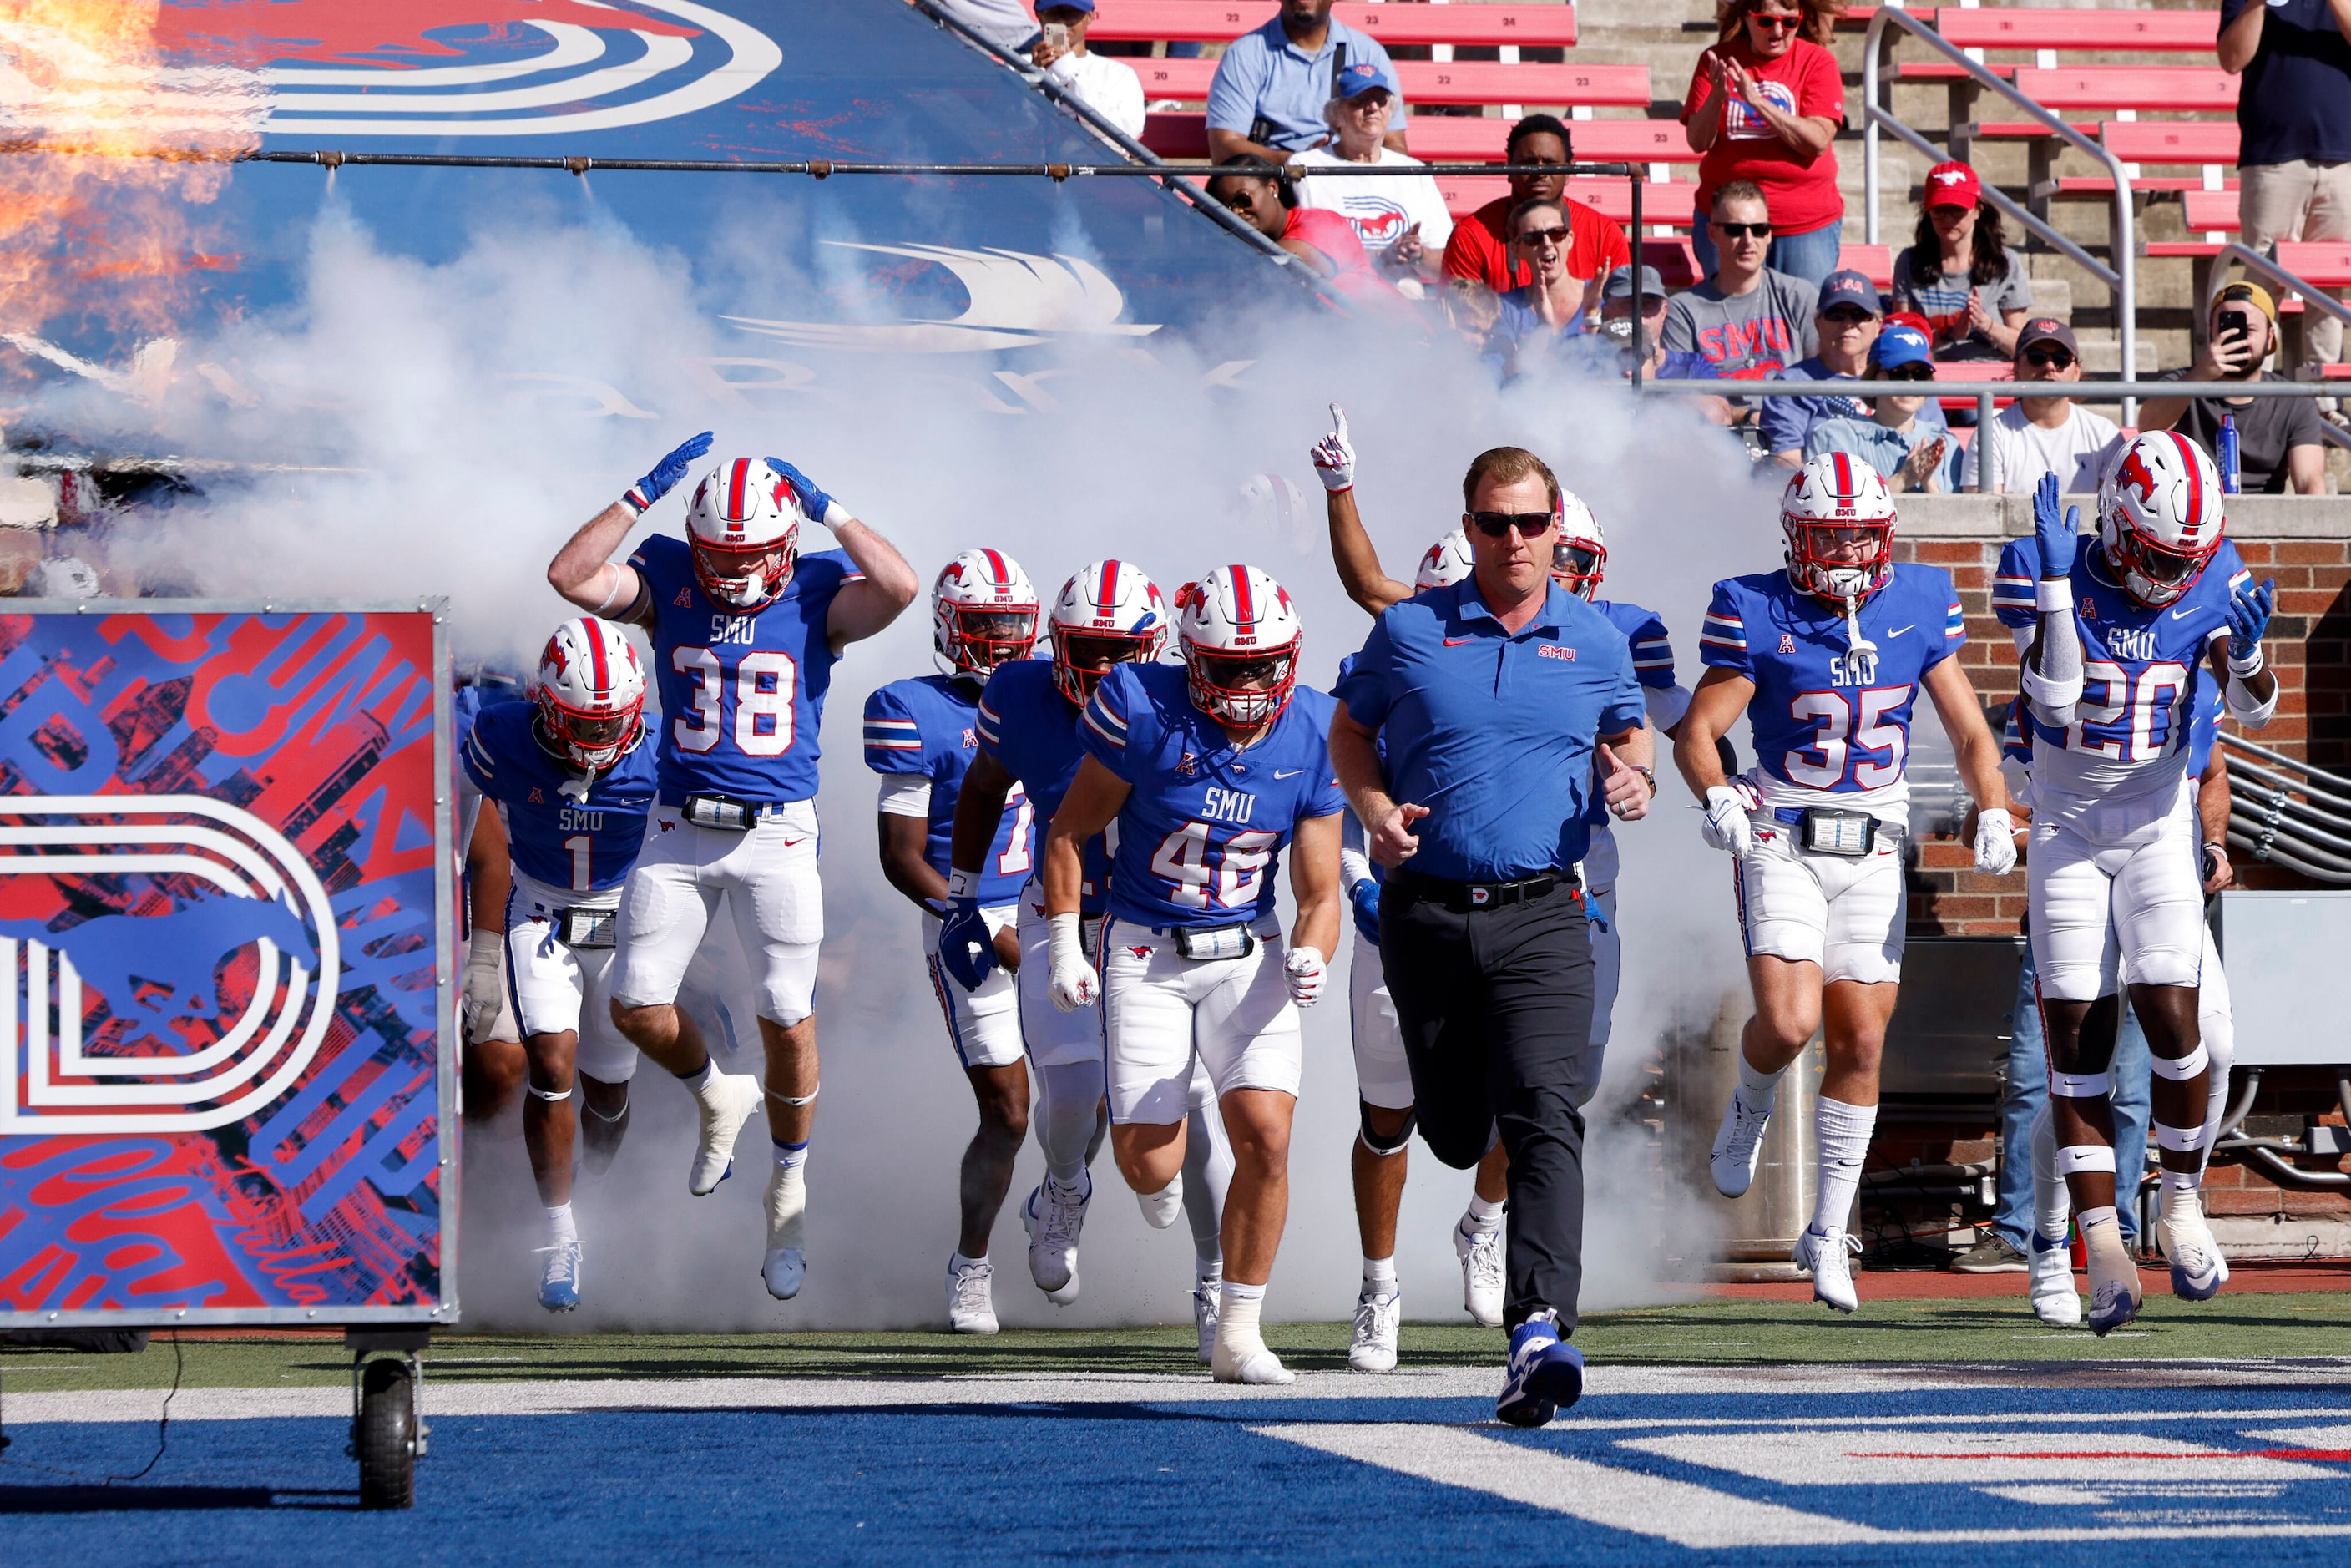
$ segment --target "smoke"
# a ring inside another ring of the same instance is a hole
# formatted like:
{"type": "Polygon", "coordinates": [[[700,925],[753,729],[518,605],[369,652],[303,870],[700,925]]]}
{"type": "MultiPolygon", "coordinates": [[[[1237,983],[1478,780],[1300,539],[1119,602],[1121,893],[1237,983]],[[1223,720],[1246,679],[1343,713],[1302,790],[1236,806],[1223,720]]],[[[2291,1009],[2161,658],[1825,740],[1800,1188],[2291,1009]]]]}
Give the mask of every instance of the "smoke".
{"type": "MultiPolygon", "coordinates": [[[[521,669],[566,609],[544,583],[545,565],[565,537],[685,435],[715,427],[718,449],[789,458],[897,544],[925,579],[956,549],[984,541],[1012,552],[1048,594],[1081,561],[1113,552],[1140,561],[1168,589],[1222,560],[1251,560],[1287,584],[1307,625],[1307,678],[1326,685],[1369,627],[1335,582],[1306,451],[1341,401],[1363,458],[1359,495],[1384,561],[1400,570],[1459,515],[1458,476],[1477,450],[1512,442],[1542,453],[1605,524],[1610,595],[1658,609],[1673,630],[1683,684],[1696,682],[1696,633],[1713,579],[1778,561],[1772,511],[1731,442],[1683,411],[1573,380],[1529,380],[1500,392],[1467,350],[1311,312],[1216,321],[1195,338],[1069,338],[1008,370],[999,356],[827,353],[779,346],[720,319],[858,319],[852,269],[812,279],[761,256],[806,251],[752,244],[696,278],[681,258],[599,219],[590,195],[478,223],[462,254],[438,266],[389,253],[329,200],[315,224],[298,303],[180,344],[167,389],[142,401],[87,381],[42,408],[50,422],[123,445],[278,466],[117,536],[113,570],[215,595],[450,599],[460,659],[521,669]]],[[[755,1122],[737,1176],[706,1200],[683,1191],[693,1121],[685,1093],[650,1064],[639,1074],[635,1125],[613,1171],[580,1187],[587,1303],[565,1328],[756,1329],[936,1324],[956,1226],[956,1166],[974,1114],[920,964],[915,912],[881,879],[856,715],[872,686],[930,669],[927,622],[919,606],[839,667],[821,736],[827,932],[818,997],[824,1074],[810,1166],[810,1276],[799,1301],[780,1307],[758,1285],[765,1147],[755,1122]]],[[[1593,1108],[1587,1306],[1670,1299],[1662,1256],[1707,1257],[1714,1221],[1626,1110],[1663,1033],[1742,988],[1724,863],[1700,846],[1682,786],[1668,778],[1653,819],[1621,830],[1625,967],[1605,1091],[1593,1108]]],[[[1306,1072],[1291,1158],[1292,1206],[1270,1308],[1280,1318],[1347,1316],[1359,1274],[1347,1162],[1356,1118],[1343,982],[1306,1019],[1306,1072]]],[[[1146,1230],[1106,1156],[1099,1162],[1077,1305],[1053,1309],[1029,1285],[1014,1206],[1040,1175],[1032,1146],[995,1237],[998,1312],[1015,1326],[1185,1321],[1188,1235],[1146,1230]]],[[[462,1290],[468,1323],[534,1329],[538,1216],[512,1116],[467,1134],[462,1290]]],[[[1398,1251],[1408,1316],[1452,1317],[1459,1279],[1447,1238],[1470,1182],[1416,1148],[1398,1251]]],[[[678,497],[648,526],[679,528],[678,497]]]]}

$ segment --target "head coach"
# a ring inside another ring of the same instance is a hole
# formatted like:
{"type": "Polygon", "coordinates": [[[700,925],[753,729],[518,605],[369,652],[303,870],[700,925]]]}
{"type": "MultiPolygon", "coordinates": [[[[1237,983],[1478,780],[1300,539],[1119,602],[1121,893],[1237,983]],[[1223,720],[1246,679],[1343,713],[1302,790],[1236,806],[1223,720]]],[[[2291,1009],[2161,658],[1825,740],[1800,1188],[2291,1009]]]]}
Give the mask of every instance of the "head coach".
{"type": "Polygon", "coordinates": [[[1501,446],[1479,455],[1463,480],[1472,576],[1389,607],[1338,688],[1330,753],[1376,861],[1392,868],[1379,903],[1380,953],[1403,1032],[1422,1134],[1438,1158],[1458,1169],[1475,1166],[1498,1134],[1510,1157],[1507,1262],[1510,1354],[1497,1416],[1518,1426],[1541,1426],[1582,1392],[1582,1358],[1562,1338],[1573,1331],[1582,1274],[1583,1103],[1598,1082],[1601,1052],[1590,1045],[1593,965],[1576,864],[1586,850],[1585,808],[1595,786],[1619,818],[1644,816],[1654,792],[1653,747],[1626,639],[1584,601],[1552,583],[1548,572],[1559,526],[1560,486],[1544,463],[1521,448],[1501,446]]]}

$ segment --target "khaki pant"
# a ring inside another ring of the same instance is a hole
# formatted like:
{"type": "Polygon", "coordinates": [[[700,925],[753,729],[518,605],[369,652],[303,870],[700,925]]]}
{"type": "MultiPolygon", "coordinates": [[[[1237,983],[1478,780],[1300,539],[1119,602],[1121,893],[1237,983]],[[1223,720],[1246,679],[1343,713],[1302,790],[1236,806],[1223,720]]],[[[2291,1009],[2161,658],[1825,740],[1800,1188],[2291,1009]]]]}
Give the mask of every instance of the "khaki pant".
{"type": "MultiPolygon", "coordinates": [[[[2247,247],[2272,256],[2278,242],[2351,241],[2351,162],[2294,162],[2241,168],[2240,202],[2241,240],[2247,247]]],[[[2309,324],[2307,342],[2314,360],[2329,363],[2343,359],[2343,323],[2316,313],[2309,324]]]]}

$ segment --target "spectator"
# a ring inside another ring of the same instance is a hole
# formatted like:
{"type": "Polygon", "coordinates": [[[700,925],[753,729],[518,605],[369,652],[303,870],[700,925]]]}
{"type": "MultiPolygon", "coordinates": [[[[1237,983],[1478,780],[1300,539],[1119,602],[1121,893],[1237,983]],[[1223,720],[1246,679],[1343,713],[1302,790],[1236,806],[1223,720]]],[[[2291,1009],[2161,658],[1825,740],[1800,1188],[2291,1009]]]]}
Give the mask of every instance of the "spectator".
{"type": "Polygon", "coordinates": [[[1445,279],[1442,306],[1447,323],[1479,357],[1499,375],[1507,370],[1507,356],[1496,340],[1499,316],[1499,299],[1492,290],[1475,279],[1449,277],[1445,279]]]}
{"type": "Polygon", "coordinates": [[[1566,197],[1564,167],[1573,161],[1569,127],[1551,115],[1538,113],[1524,117],[1513,127],[1504,151],[1508,162],[1516,165],[1560,165],[1560,174],[1513,174],[1509,177],[1510,193],[1484,204],[1454,227],[1443,256],[1447,276],[1477,278],[1499,295],[1533,281],[1529,263],[1512,254],[1508,240],[1508,216],[1520,203],[1538,198],[1562,203],[1572,234],[1567,257],[1568,273],[1578,280],[1600,277],[1632,261],[1631,247],[1622,228],[1586,204],[1566,197]]]}
{"type": "Polygon", "coordinates": [[[1666,317],[1665,347],[1669,350],[1694,351],[1705,357],[1721,377],[1761,380],[1816,351],[1814,283],[1766,267],[1772,229],[1764,195],[1753,183],[1738,180],[1715,193],[1709,225],[1719,259],[1716,270],[1697,287],[1673,298],[1666,317]]]}
{"type": "MultiPolygon", "coordinates": [[[[2241,129],[2240,218],[2241,244],[2272,256],[2278,241],[2351,240],[2351,8],[2339,0],[2221,0],[2218,57],[2224,70],[2243,74],[2237,111],[2241,129]]],[[[2314,313],[2307,327],[2313,355],[2322,361],[2342,359],[2342,323],[2314,313]]]]}
{"type": "MultiPolygon", "coordinates": [[[[1391,82],[1397,80],[1387,53],[1379,42],[1330,17],[1333,0],[1281,0],[1279,13],[1262,26],[1232,41],[1219,60],[1209,90],[1206,113],[1210,160],[1222,165],[1237,155],[1254,155],[1274,165],[1331,139],[1323,111],[1348,64],[1372,64],[1391,82]]],[[[1405,152],[1405,108],[1397,101],[1384,141],[1399,152],[1405,152]]]]}
{"type": "MultiPolygon", "coordinates": [[[[1562,341],[1562,358],[1595,375],[1629,380],[1632,367],[1634,272],[1628,265],[1613,270],[1603,287],[1597,329],[1562,341]]],[[[1642,343],[1646,357],[1641,371],[1646,380],[1713,380],[1718,375],[1711,364],[1696,352],[1667,350],[1663,343],[1667,306],[1661,279],[1655,267],[1644,265],[1640,276],[1644,308],[1642,343]]],[[[1683,400],[1709,423],[1727,425],[1735,422],[1730,405],[1719,395],[1702,395],[1683,400]]]]}
{"type": "Polygon", "coordinates": [[[1895,261],[1892,293],[1896,308],[1917,312],[1928,320],[1938,359],[1949,361],[2011,360],[2016,352],[2016,332],[2031,311],[2032,289],[2024,257],[2007,246],[2000,213],[1982,198],[1980,178],[1967,163],[1949,161],[1929,170],[1913,246],[1903,249],[1895,261]]]}
{"type": "MultiPolygon", "coordinates": [[[[1971,491],[1979,486],[1979,455],[1988,442],[1993,454],[1998,494],[2032,494],[2044,475],[2055,473],[2067,494],[2095,493],[2105,464],[2122,440],[2116,426],[2105,417],[2079,407],[2066,395],[2019,398],[1978,433],[1962,465],[1962,484],[1971,491]]],[[[2029,319],[2019,331],[2013,377],[2018,382],[2079,382],[2082,372],[2078,345],[2067,324],[2052,319],[2029,319]]]]}
{"type": "Polygon", "coordinates": [[[1333,210],[1347,219],[1376,265],[1392,277],[1412,281],[1436,275],[1437,261],[1452,233],[1453,222],[1434,178],[1421,172],[1422,162],[1384,144],[1396,91],[1395,84],[1374,63],[1349,64],[1324,113],[1335,136],[1331,144],[1296,153],[1288,166],[1301,171],[1343,164],[1370,164],[1398,169],[1397,173],[1318,179],[1303,172],[1297,184],[1301,207],[1333,210]]]}
{"type": "Polygon", "coordinates": [[[1511,243],[1518,255],[1531,265],[1535,281],[1499,296],[1499,334],[1509,346],[1514,363],[1548,352],[1560,340],[1575,338],[1585,331],[1587,308],[1597,301],[1600,282],[1582,283],[1570,276],[1565,264],[1571,239],[1566,215],[1560,201],[1535,197],[1520,204],[1510,215],[1511,243]]]}
{"type": "Polygon", "coordinates": [[[1218,167],[1240,172],[1216,174],[1207,183],[1207,193],[1351,298],[1398,302],[1402,296],[1377,272],[1351,224],[1335,212],[1298,206],[1293,182],[1262,160],[1246,153],[1225,160],[1218,167]]]}
{"type": "MultiPolygon", "coordinates": [[[[1816,423],[1806,438],[1804,455],[1809,458],[1825,452],[1846,451],[1867,461],[1881,474],[1891,490],[1944,494],[1957,488],[1959,445],[1945,432],[1925,423],[1917,415],[1931,397],[1930,392],[1883,394],[1866,399],[1874,410],[1867,419],[1831,418],[1816,423]]],[[[1936,379],[1931,346],[1925,334],[1907,325],[1895,325],[1881,331],[1871,347],[1865,381],[1928,383],[1936,379]]]]}
{"type": "Polygon", "coordinates": [[[1040,36],[1040,29],[1032,19],[1026,0],[937,0],[939,9],[992,45],[1008,53],[1024,54],[1040,36]]]}
{"type": "MultiPolygon", "coordinates": [[[[2217,437],[2224,415],[2233,417],[2240,454],[2240,489],[2246,494],[2325,494],[2325,420],[2309,398],[2149,399],[2141,407],[2142,430],[2175,429],[2218,455],[2217,437]]],[[[2276,373],[2260,369],[2275,342],[2275,308],[2267,292],[2257,285],[2239,280],[2223,287],[2214,300],[2205,345],[2192,367],[2160,373],[2157,381],[2281,380],[2276,373]]]]}
{"type": "Polygon", "coordinates": [[[1089,54],[1085,36],[1095,11],[1095,0],[1050,0],[1039,7],[1036,17],[1043,29],[1031,53],[1032,62],[1042,70],[1046,80],[1087,106],[1127,135],[1139,139],[1144,128],[1145,111],[1141,78],[1133,69],[1114,60],[1089,54]]]}
{"type": "Polygon", "coordinates": [[[1694,238],[1699,267],[1711,273],[1719,263],[1704,222],[1720,191],[1734,183],[1752,183],[1778,220],[1768,259],[1773,268],[1816,285],[1839,265],[1844,209],[1832,141],[1844,120],[1842,70],[1828,45],[1839,0],[1734,0],[1721,14],[1719,41],[1701,56],[1681,113],[1691,147],[1702,154],[1694,238]]]}
{"type": "MultiPolygon", "coordinates": [[[[1783,378],[1794,381],[1855,379],[1866,371],[1869,350],[1881,329],[1878,296],[1873,281],[1858,271],[1841,269],[1823,280],[1814,319],[1818,351],[1787,370],[1783,378]]],[[[1815,422],[1829,417],[1870,418],[1872,410],[1857,397],[1810,396],[1761,399],[1757,421],[1767,449],[1776,462],[1791,469],[1802,466],[1804,441],[1815,422]]],[[[1930,401],[1919,413],[1920,422],[1938,429],[1946,423],[1938,403],[1930,401]]]]}

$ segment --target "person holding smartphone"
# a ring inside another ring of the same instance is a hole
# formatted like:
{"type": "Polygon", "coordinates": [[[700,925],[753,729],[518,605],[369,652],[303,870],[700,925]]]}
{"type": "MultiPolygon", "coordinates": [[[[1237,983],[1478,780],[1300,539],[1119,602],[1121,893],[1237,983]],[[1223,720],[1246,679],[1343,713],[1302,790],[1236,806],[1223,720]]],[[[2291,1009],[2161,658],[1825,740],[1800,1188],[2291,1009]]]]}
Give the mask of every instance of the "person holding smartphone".
{"type": "MultiPolygon", "coordinates": [[[[2317,495],[2325,494],[2325,455],[2323,416],[2309,398],[2151,399],[2141,407],[2142,430],[2175,430],[2208,450],[2217,450],[2223,416],[2233,419],[2239,451],[2241,493],[2317,495]]],[[[2275,308],[2268,293],[2257,284],[2241,280],[2226,285],[2213,299],[2204,347],[2192,367],[2163,372],[2155,380],[2245,381],[2283,379],[2261,368],[2276,343],[2275,308]]]]}
{"type": "Polygon", "coordinates": [[[1075,98],[1130,137],[1140,138],[1145,124],[1145,104],[1141,78],[1123,62],[1088,53],[1085,36],[1095,13],[1094,0],[1046,0],[1036,12],[1040,32],[1030,51],[1030,59],[1050,84],[1075,98]]]}

